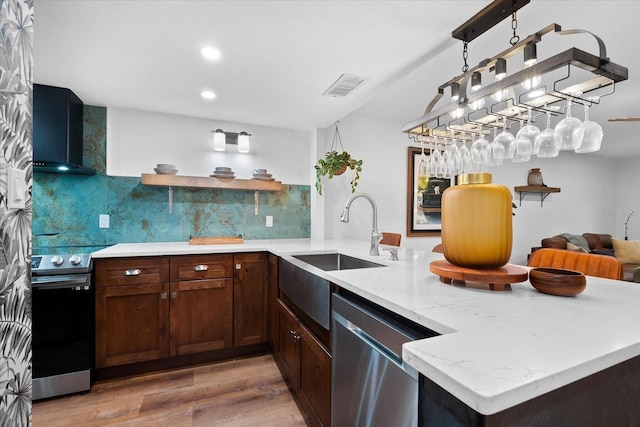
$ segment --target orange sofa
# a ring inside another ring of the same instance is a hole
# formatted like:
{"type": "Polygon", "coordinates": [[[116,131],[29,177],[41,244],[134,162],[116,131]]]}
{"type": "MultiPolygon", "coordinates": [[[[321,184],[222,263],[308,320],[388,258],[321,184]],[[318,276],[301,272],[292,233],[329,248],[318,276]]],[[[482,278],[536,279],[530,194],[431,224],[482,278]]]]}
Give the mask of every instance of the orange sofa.
{"type": "MultiPolygon", "coordinates": [[[[615,256],[613,248],[612,236],[608,234],[586,233],[582,234],[590,249],[590,253],[601,254],[605,254],[615,256]]],[[[552,237],[542,239],[541,244],[542,248],[551,248],[567,250],[568,239],[562,236],[554,236],[552,237]]],[[[622,263],[623,276],[623,280],[633,282],[634,280],[634,270],[640,267],[640,264],[636,264],[622,263]]]]}

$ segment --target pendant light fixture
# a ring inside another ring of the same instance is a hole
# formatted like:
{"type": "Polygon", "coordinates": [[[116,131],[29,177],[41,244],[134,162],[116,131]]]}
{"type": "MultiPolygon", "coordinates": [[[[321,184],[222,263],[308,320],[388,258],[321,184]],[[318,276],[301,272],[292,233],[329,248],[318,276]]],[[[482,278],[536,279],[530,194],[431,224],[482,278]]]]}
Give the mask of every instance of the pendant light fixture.
{"type": "MultiPolygon", "coordinates": [[[[403,131],[416,141],[450,137],[452,130],[458,135],[466,135],[471,139],[481,127],[502,129],[506,122],[509,127],[520,121],[519,116],[525,114],[531,108],[534,116],[547,114],[547,105],[565,105],[567,100],[590,106],[599,103],[603,98],[615,92],[616,84],[628,79],[628,69],[611,61],[607,56],[606,47],[601,39],[588,31],[575,29],[563,31],[560,25],[553,23],[521,40],[516,32],[517,24],[516,12],[531,0],[495,0],[453,32],[452,36],[462,41],[464,65],[461,74],[453,77],[438,87],[437,93],[427,106],[423,115],[403,126],[403,131]],[[474,67],[467,64],[469,43],[510,15],[512,20],[513,37],[509,40],[511,46],[493,56],[481,55],[486,58],[474,67]],[[538,58],[537,45],[548,35],[566,35],[589,34],[597,40],[599,51],[593,54],[574,47],[546,58],[538,58]],[[494,72],[494,82],[482,84],[482,72],[494,72]],[[507,62],[518,55],[523,55],[524,63],[516,61],[511,64],[507,75],[507,62]],[[441,102],[446,90],[451,90],[451,102],[441,102]],[[582,94],[596,95],[597,102],[582,94]]],[[[556,110],[550,110],[550,114],[555,117],[561,114],[556,110]]]]}
{"type": "Polygon", "coordinates": [[[212,131],[213,147],[214,151],[218,151],[221,152],[226,151],[227,144],[232,145],[237,145],[239,153],[250,153],[250,134],[244,131],[238,133],[230,132],[226,132],[221,129],[217,129],[212,131]]]}
{"type": "Polygon", "coordinates": [[[534,43],[527,43],[527,44],[524,49],[524,65],[525,67],[529,67],[537,62],[537,51],[536,44],[534,43]]]}
{"type": "Polygon", "coordinates": [[[213,147],[215,151],[225,151],[226,142],[226,138],[225,134],[222,129],[216,129],[213,133],[213,147]]]}
{"type": "Polygon", "coordinates": [[[506,60],[503,58],[499,58],[496,60],[495,67],[495,79],[498,80],[502,80],[507,74],[507,67],[506,60]]]}
{"type": "Polygon", "coordinates": [[[245,132],[241,132],[238,136],[238,151],[241,153],[248,153],[250,150],[250,145],[249,134],[245,132]]]}
{"type": "Polygon", "coordinates": [[[475,91],[479,90],[482,86],[481,76],[480,72],[476,71],[477,72],[473,72],[471,80],[471,91],[475,91]]]}

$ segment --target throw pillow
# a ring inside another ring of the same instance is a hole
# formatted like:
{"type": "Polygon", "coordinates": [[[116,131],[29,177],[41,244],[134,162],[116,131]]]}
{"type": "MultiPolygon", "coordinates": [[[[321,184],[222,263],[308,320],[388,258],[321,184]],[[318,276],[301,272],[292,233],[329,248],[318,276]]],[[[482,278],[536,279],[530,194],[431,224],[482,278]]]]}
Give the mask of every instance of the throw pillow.
{"type": "Polygon", "coordinates": [[[577,252],[588,253],[583,247],[576,245],[573,244],[569,242],[567,242],[567,246],[566,249],[570,251],[577,252]]]}
{"type": "Polygon", "coordinates": [[[640,240],[629,241],[612,238],[612,240],[615,256],[620,259],[623,264],[640,264],[640,240]]]}
{"type": "Polygon", "coordinates": [[[611,249],[595,249],[589,252],[592,254],[596,254],[610,256],[615,257],[614,251],[611,249]]]}

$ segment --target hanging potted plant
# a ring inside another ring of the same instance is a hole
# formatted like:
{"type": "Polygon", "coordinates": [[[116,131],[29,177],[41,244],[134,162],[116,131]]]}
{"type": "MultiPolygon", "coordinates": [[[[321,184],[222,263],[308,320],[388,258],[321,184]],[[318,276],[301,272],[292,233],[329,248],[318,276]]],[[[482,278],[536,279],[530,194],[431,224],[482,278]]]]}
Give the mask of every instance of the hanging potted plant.
{"type": "Polygon", "coordinates": [[[319,160],[315,166],[316,172],[316,188],[319,194],[322,195],[322,181],[326,175],[329,179],[342,174],[348,169],[355,171],[351,183],[350,181],[352,193],[354,192],[359,180],[362,169],[362,160],[354,159],[343,147],[338,128],[338,122],[336,122],[334,135],[330,151],[326,153],[325,157],[319,160]],[[337,149],[339,143],[340,150],[337,149]]]}

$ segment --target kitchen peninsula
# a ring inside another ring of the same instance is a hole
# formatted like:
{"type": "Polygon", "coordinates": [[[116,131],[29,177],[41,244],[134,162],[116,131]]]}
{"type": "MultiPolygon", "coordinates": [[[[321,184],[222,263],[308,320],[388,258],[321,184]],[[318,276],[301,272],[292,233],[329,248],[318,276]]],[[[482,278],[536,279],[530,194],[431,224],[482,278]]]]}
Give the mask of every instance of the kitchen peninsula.
{"type": "MultiPolygon", "coordinates": [[[[637,397],[640,393],[640,286],[633,283],[588,277],[586,291],[575,297],[558,297],[539,293],[527,282],[512,284],[510,290],[496,292],[473,286],[465,287],[445,285],[429,271],[429,262],[441,258],[442,254],[401,248],[398,261],[391,261],[386,256],[368,257],[368,242],[348,240],[283,239],[246,241],[239,245],[189,245],[185,242],[119,244],[92,254],[95,259],[108,258],[254,252],[269,252],[277,256],[332,250],[381,263],[387,267],[321,272],[322,276],[335,284],[440,334],[436,337],[404,344],[403,360],[420,372],[423,396],[440,395],[420,409],[426,411],[437,410],[444,401],[456,401],[466,411],[480,414],[488,420],[484,425],[507,425],[490,423],[491,419],[501,420],[501,414],[522,410],[539,418],[537,423],[553,423],[566,406],[574,409],[576,404],[583,408],[582,415],[567,413],[566,417],[591,417],[594,411],[601,413],[604,421],[614,418],[630,425],[640,418],[637,397]],[[562,390],[569,390],[580,403],[565,395],[562,390]],[[535,408],[535,401],[551,410],[535,408]]],[[[525,417],[528,425],[537,425],[525,417]]]]}

